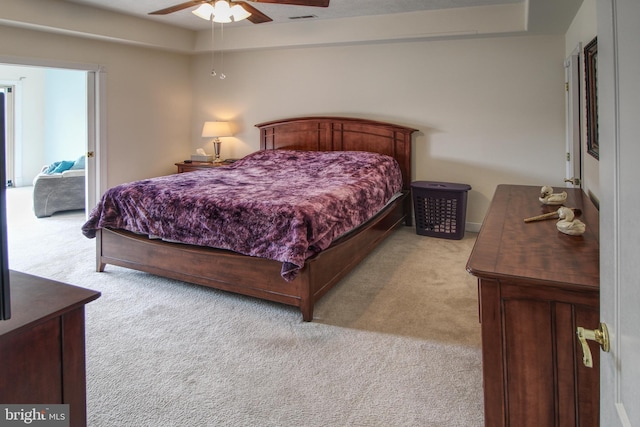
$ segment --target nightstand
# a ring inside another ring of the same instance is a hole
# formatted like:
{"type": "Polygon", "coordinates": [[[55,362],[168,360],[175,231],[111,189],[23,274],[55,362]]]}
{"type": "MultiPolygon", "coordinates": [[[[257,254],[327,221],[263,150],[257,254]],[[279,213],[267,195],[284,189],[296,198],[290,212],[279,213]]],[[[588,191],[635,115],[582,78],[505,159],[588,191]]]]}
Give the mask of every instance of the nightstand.
{"type": "Polygon", "coordinates": [[[197,170],[207,169],[212,168],[229,165],[231,163],[223,162],[216,163],[212,162],[200,162],[194,161],[190,163],[183,162],[175,163],[178,169],[178,173],[189,172],[197,170]]]}

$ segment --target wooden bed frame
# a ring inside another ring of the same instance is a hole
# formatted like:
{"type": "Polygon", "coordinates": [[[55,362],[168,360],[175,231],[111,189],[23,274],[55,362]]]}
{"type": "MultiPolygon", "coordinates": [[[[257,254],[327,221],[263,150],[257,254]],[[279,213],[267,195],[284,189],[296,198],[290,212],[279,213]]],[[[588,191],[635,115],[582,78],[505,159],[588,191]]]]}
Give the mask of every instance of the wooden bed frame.
{"type": "Polygon", "coordinates": [[[404,181],[403,194],[372,219],[347,235],[335,241],[330,247],[308,260],[296,278],[289,283],[280,276],[282,262],[242,255],[229,251],[154,240],[121,230],[98,229],[96,244],[96,270],[102,272],[108,263],[157,275],[299,307],[305,321],[312,321],[314,304],[362,260],[390,233],[403,222],[407,225],[412,225],[410,189],[411,171],[411,135],[416,129],[363,119],[332,117],[305,117],[258,124],[261,149],[290,149],[312,151],[371,151],[389,155],[397,159],[402,171],[404,181]]]}

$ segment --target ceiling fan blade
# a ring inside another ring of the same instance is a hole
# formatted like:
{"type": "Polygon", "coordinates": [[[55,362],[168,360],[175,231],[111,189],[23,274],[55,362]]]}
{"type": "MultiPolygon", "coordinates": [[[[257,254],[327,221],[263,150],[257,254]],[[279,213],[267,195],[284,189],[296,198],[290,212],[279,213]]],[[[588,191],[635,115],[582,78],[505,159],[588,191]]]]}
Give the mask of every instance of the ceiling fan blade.
{"type": "Polygon", "coordinates": [[[289,5],[309,6],[320,7],[328,7],[330,0],[250,0],[259,3],[267,3],[289,5]]]}
{"type": "Polygon", "coordinates": [[[193,0],[173,6],[163,9],[148,13],[150,15],[164,15],[176,12],[184,9],[202,4],[207,2],[207,0],[193,0]]]}
{"type": "Polygon", "coordinates": [[[246,2],[230,2],[233,4],[240,4],[245,10],[251,14],[247,19],[249,21],[255,24],[258,24],[267,22],[271,22],[272,20],[271,18],[260,11],[246,2]]]}

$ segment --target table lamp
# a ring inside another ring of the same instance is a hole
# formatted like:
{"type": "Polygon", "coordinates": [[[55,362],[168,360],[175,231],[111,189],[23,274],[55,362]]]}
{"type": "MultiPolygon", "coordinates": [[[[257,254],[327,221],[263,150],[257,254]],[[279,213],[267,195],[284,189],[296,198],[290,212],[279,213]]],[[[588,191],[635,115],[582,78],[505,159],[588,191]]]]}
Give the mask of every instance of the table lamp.
{"type": "Polygon", "coordinates": [[[220,121],[208,121],[204,123],[202,133],[202,137],[205,138],[209,137],[213,137],[214,151],[215,155],[214,162],[219,163],[223,161],[220,157],[220,148],[221,142],[219,138],[222,137],[233,136],[228,122],[220,121]]]}

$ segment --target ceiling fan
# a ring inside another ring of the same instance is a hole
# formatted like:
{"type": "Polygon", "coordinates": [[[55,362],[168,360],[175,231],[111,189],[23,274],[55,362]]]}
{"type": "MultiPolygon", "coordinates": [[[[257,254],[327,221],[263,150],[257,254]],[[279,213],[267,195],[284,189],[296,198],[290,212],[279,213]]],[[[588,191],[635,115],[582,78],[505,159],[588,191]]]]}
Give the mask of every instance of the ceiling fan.
{"type": "MultiPolygon", "coordinates": [[[[251,1],[257,3],[265,3],[289,5],[309,6],[320,7],[328,7],[330,0],[257,0],[235,1],[232,0],[228,2],[232,5],[239,5],[251,14],[247,19],[251,22],[255,24],[263,23],[272,21],[272,19],[251,5],[246,1],[251,1]]],[[[174,6],[148,13],[151,15],[164,15],[176,12],[185,9],[207,3],[215,3],[215,0],[192,0],[174,6]]]]}

